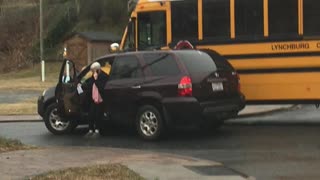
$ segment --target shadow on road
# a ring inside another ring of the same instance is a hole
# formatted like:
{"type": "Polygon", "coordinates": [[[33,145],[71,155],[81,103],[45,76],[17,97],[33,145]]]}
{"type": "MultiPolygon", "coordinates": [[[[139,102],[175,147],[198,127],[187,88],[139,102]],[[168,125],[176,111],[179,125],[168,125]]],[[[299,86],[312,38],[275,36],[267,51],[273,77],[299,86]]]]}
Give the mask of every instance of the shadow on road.
{"type": "Polygon", "coordinates": [[[135,131],[130,128],[119,127],[113,128],[106,135],[95,138],[91,137],[86,137],[85,135],[88,131],[87,127],[81,127],[76,129],[73,133],[68,135],[56,136],[49,133],[43,134],[40,138],[44,141],[48,142],[48,145],[79,146],[107,147],[118,148],[123,148],[151,150],[158,149],[156,150],[167,149],[175,150],[188,149],[194,149],[213,148],[211,149],[219,148],[218,144],[222,143],[224,139],[227,139],[233,136],[234,134],[229,128],[213,129],[212,131],[206,130],[202,130],[198,128],[173,129],[168,132],[165,137],[158,141],[152,142],[146,141],[141,139],[135,131]]]}

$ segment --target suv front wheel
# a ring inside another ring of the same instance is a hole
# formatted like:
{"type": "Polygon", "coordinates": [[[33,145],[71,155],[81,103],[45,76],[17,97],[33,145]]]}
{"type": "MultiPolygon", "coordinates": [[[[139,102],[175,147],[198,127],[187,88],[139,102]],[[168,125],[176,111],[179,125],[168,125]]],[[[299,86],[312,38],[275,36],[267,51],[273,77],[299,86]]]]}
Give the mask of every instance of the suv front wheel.
{"type": "Polygon", "coordinates": [[[159,111],[156,107],[149,105],[143,105],[138,111],[136,119],[136,127],[139,134],[143,139],[152,141],[153,140],[158,140],[164,132],[165,129],[162,117],[159,111]]]}
{"type": "Polygon", "coordinates": [[[56,135],[60,135],[64,134],[69,133],[74,129],[75,129],[77,125],[75,121],[73,121],[70,119],[64,119],[58,115],[57,108],[57,104],[55,103],[48,106],[45,112],[44,120],[47,128],[50,132],[56,135]]]}

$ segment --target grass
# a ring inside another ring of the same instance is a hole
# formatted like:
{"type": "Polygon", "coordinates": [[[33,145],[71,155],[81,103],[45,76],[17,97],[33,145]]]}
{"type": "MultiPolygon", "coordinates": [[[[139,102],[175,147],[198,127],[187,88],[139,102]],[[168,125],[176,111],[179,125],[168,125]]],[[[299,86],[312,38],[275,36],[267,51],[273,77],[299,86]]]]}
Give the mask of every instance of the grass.
{"type": "Polygon", "coordinates": [[[0,103],[0,115],[33,115],[37,113],[37,99],[35,98],[30,98],[32,99],[25,100],[25,101],[12,104],[8,103],[0,103]]]}
{"type": "Polygon", "coordinates": [[[123,179],[137,180],[141,180],[145,179],[143,178],[139,175],[128,168],[127,167],[120,164],[111,164],[107,165],[98,165],[90,167],[78,168],[70,168],[65,170],[55,171],[29,178],[31,180],[58,180],[62,179],[67,180],[101,180],[108,179],[112,180],[123,179]]]}
{"type": "MultiPolygon", "coordinates": [[[[33,67],[18,71],[19,72],[12,72],[4,74],[0,74],[0,93],[6,91],[10,91],[20,93],[26,90],[33,91],[39,91],[39,96],[42,91],[57,84],[59,74],[62,62],[57,62],[53,63],[46,63],[46,81],[41,83],[40,77],[41,67],[40,65],[36,65],[33,67]]],[[[35,98],[28,99],[21,102],[13,103],[0,103],[0,115],[26,115],[37,114],[37,97],[33,97],[35,98]]]]}
{"type": "Polygon", "coordinates": [[[0,90],[36,90],[41,91],[48,88],[53,86],[56,85],[58,78],[62,62],[57,62],[53,63],[47,63],[46,66],[46,81],[42,83],[40,78],[41,72],[41,67],[40,65],[36,65],[33,67],[23,70],[16,72],[12,72],[0,75],[0,90]]]}
{"type": "Polygon", "coordinates": [[[31,146],[27,146],[21,143],[20,141],[16,140],[8,139],[1,137],[0,138],[0,153],[2,153],[11,151],[24,150],[33,149],[35,148],[31,146]]]}

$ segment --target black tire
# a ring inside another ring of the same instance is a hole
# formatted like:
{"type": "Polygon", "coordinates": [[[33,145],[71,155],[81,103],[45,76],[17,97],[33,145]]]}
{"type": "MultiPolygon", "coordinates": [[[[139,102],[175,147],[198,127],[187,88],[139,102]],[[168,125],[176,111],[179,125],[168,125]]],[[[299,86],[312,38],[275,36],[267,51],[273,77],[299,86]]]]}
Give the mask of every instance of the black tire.
{"type": "Polygon", "coordinates": [[[140,136],[141,137],[145,140],[152,141],[158,140],[164,135],[165,131],[165,127],[163,119],[161,115],[161,114],[157,108],[151,105],[144,105],[139,108],[136,118],[136,128],[140,136]]]}
{"type": "Polygon", "coordinates": [[[62,119],[57,113],[57,105],[58,104],[54,103],[52,104],[51,104],[47,107],[44,115],[44,119],[45,125],[50,132],[56,135],[60,135],[69,133],[73,131],[76,128],[77,124],[75,120],[69,119],[62,119]],[[55,125],[56,122],[56,127],[55,125]],[[60,128],[58,127],[61,126],[60,128]]]}

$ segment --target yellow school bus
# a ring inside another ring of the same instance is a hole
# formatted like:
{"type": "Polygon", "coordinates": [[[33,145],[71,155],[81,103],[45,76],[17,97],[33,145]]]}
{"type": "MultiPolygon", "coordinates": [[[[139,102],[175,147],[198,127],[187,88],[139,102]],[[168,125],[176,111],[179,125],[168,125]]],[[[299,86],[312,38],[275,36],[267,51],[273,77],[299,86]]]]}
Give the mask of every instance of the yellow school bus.
{"type": "Polygon", "coordinates": [[[124,33],[120,48],[126,50],[168,49],[174,47],[180,40],[187,40],[197,49],[212,49],[227,58],[240,74],[241,84],[241,89],[249,103],[312,103],[319,104],[320,100],[320,0],[315,0],[130,0],[128,4],[131,11],[130,21],[124,33]]]}

